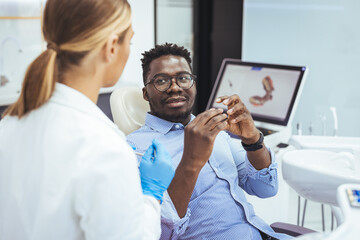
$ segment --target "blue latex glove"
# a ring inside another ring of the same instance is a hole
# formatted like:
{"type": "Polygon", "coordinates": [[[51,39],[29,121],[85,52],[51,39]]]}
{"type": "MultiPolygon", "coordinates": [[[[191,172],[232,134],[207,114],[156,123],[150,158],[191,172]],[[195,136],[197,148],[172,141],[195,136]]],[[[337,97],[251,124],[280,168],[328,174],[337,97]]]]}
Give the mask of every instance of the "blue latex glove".
{"type": "Polygon", "coordinates": [[[153,196],[158,200],[162,201],[163,194],[166,190],[171,182],[174,176],[175,171],[172,165],[172,161],[170,155],[163,145],[158,141],[154,139],[151,146],[147,150],[143,156],[139,167],[143,194],[153,196]]]}

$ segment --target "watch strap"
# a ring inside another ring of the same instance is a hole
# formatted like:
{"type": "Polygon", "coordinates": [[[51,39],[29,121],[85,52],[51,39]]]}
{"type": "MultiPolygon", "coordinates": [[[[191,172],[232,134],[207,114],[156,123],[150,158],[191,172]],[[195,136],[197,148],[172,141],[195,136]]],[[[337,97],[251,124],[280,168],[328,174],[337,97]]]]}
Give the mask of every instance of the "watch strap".
{"type": "Polygon", "coordinates": [[[257,142],[253,144],[244,144],[242,141],[241,143],[243,147],[246,151],[255,151],[262,148],[263,146],[264,137],[262,133],[260,132],[259,131],[260,135],[260,136],[257,142]]]}

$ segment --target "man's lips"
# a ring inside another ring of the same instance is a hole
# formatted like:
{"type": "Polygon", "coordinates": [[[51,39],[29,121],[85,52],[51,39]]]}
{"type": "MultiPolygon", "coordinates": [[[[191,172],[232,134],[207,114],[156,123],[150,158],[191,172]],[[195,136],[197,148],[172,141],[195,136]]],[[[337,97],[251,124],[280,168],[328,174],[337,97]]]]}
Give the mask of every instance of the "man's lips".
{"type": "Polygon", "coordinates": [[[165,103],[173,103],[186,101],[186,98],[184,97],[171,97],[167,99],[166,99],[165,103]]]}
{"type": "Polygon", "coordinates": [[[170,107],[180,107],[184,105],[187,99],[184,97],[171,97],[167,99],[166,98],[165,104],[169,106],[170,107]]]}

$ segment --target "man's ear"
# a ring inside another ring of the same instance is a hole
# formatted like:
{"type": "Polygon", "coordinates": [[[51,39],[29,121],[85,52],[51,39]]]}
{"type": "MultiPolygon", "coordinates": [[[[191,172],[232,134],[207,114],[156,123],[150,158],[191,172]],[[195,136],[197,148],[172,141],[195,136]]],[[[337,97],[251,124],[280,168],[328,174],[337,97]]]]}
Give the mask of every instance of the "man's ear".
{"type": "Polygon", "coordinates": [[[116,55],[119,48],[118,43],[118,39],[119,37],[115,34],[111,34],[113,35],[110,35],[107,41],[104,46],[103,51],[103,55],[106,62],[111,62],[112,60],[116,55]]]}
{"type": "Polygon", "coordinates": [[[143,95],[144,100],[149,101],[148,94],[146,88],[147,87],[143,87],[142,89],[143,95]]]}

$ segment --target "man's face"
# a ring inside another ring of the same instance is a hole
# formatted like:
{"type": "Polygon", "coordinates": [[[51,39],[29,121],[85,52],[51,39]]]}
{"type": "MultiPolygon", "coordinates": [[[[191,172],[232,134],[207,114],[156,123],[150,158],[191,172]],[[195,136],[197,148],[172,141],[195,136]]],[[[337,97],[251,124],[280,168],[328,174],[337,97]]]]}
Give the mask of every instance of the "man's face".
{"type": "MultiPolygon", "coordinates": [[[[191,88],[185,90],[179,87],[176,83],[175,78],[173,78],[172,83],[169,89],[163,92],[157,90],[152,83],[147,85],[143,89],[143,98],[148,101],[150,105],[150,113],[153,115],[168,121],[175,122],[179,122],[185,125],[190,121],[192,109],[195,101],[196,89],[195,83],[191,88]]],[[[162,75],[175,76],[182,73],[192,73],[190,67],[185,58],[179,56],[167,55],[153,60],[150,64],[150,70],[146,79],[146,83],[160,74],[162,75]]]]}

